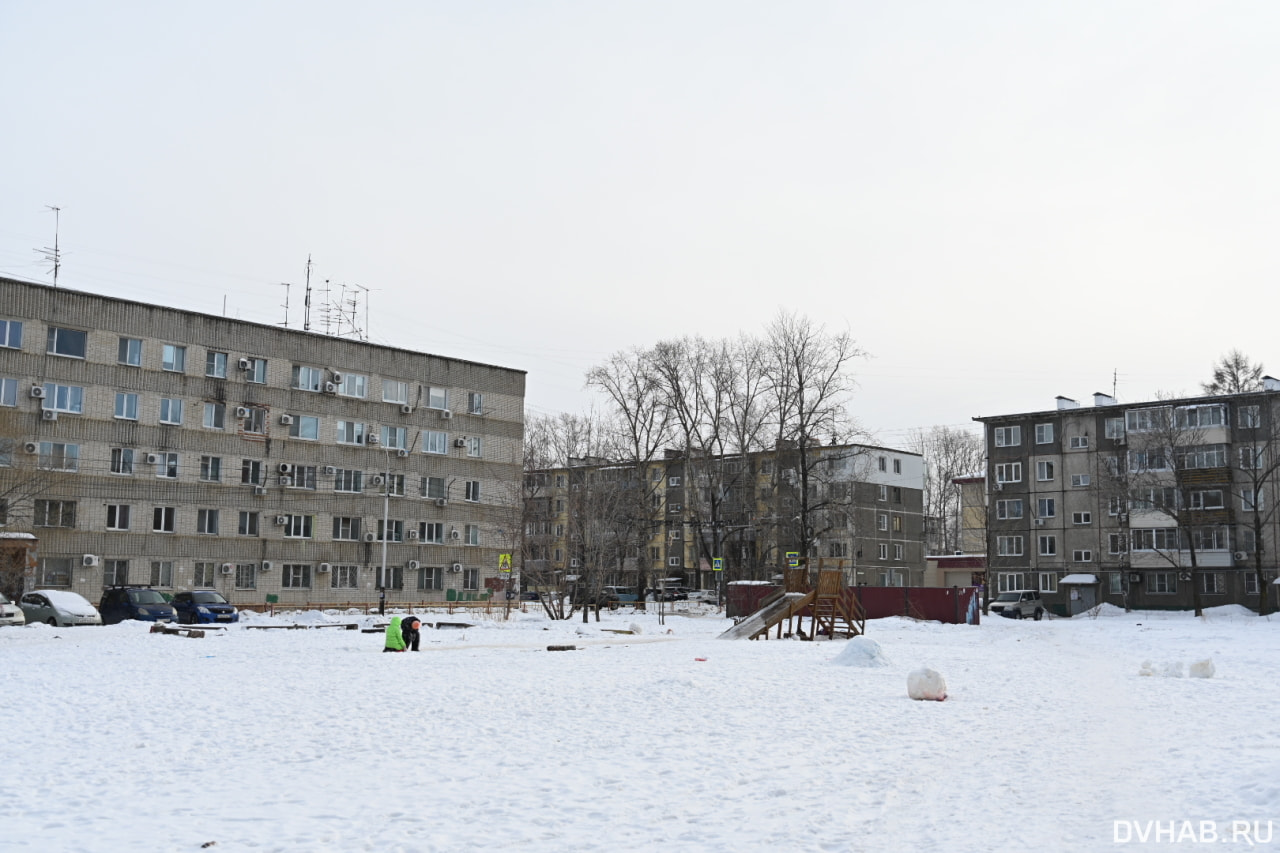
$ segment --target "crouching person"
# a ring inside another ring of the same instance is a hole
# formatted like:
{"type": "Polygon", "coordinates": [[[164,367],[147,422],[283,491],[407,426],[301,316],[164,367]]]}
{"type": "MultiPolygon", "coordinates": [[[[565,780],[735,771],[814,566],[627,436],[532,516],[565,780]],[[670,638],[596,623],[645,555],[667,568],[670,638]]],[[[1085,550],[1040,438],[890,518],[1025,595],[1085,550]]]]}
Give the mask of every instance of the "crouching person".
{"type": "Polygon", "coordinates": [[[384,652],[401,652],[405,651],[406,647],[405,639],[402,627],[402,618],[393,616],[386,630],[386,637],[385,641],[384,652]]]}
{"type": "Polygon", "coordinates": [[[402,630],[403,646],[402,650],[411,650],[415,652],[419,651],[421,621],[415,616],[411,615],[402,619],[401,626],[402,630]]]}

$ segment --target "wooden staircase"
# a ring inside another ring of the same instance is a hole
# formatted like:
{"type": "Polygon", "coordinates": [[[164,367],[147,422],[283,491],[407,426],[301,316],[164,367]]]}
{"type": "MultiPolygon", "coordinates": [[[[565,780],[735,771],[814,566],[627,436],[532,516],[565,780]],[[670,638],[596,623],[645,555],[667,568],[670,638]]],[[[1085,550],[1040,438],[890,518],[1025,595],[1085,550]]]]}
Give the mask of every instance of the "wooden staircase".
{"type": "Polygon", "coordinates": [[[838,633],[849,638],[865,633],[865,613],[856,597],[842,596],[842,573],[837,570],[821,570],[819,574],[818,583],[811,609],[812,627],[810,639],[815,639],[822,633],[833,640],[838,633]]]}

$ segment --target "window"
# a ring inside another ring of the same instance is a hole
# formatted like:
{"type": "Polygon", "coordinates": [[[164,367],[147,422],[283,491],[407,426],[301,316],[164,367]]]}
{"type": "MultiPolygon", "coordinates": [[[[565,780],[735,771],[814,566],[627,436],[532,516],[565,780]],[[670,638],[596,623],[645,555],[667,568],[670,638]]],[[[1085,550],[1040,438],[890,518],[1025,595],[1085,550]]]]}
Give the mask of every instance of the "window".
{"type": "Polygon", "coordinates": [[[1106,418],[1104,424],[1104,434],[1105,438],[1115,440],[1125,438],[1125,419],[1120,417],[1106,418]]]}
{"type": "Polygon", "coordinates": [[[45,398],[42,404],[42,409],[64,413],[79,414],[83,411],[84,388],[79,386],[69,386],[56,383],[44,383],[45,398]]]}
{"type": "Polygon", "coordinates": [[[154,587],[173,587],[173,565],[172,561],[152,561],[150,565],[151,569],[151,574],[150,585],[154,587]]]}
{"type": "Polygon", "coordinates": [[[1248,405],[1246,406],[1240,406],[1237,411],[1237,427],[1245,429],[1253,429],[1261,426],[1260,409],[1259,405],[1248,405]]]}
{"type": "Polygon", "coordinates": [[[886,485],[879,485],[877,491],[877,501],[887,501],[888,494],[886,485]]]}
{"type": "Polygon", "coordinates": [[[403,567],[397,566],[388,566],[384,569],[380,567],[377,570],[376,582],[378,588],[398,590],[403,589],[403,567]]]}
{"type": "Polygon", "coordinates": [[[1115,533],[1110,533],[1108,536],[1108,553],[1112,555],[1122,554],[1126,552],[1126,542],[1123,534],[1115,533]]]}
{"type": "Polygon", "coordinates": [[[335,476],[335,491],[354,493],[358,493],[363,491],[363,472],[358,470],[346,469],[338,469],[335,476]]]}
{"type": "Polygon", "coordinates": [[[1073,550],[1073,562],[1082,563],[1092,562],[1092,550],[1073,550]]]}
{"type": "Polygon", "coordinates": [[[289,514],[284,516],[286,520],[284,526],[284,536],[288,538],[312,538],[312,532],[314,516],[301,514],[289,514]]]}
{"type": "Polygon", "coordinates": [[[333,527],[332,537],[334,540],[359,541],[361,534],[361,517],[339,517],[335,516],[332,521],[333,527]]]}
{"type": "Polygon", "coordinates": [[[325,380],[325,372],[322,368],[295,365],[292,369],[291,384],[292,389],[315,392],[319,392],[324,386],[325,380]]]}
{"type": "Polygon", "coordinates": [[[1053,461],[1037,461],[1037,481],[1051,481],[1054,479],[1055,467],[1053,461]]]}
{"type": "Polygon", "coordinates": [[[888,531],[888,514],[884,513],[879,513],[877,516],[877,529],[881,531],[888,531]]]}
{"type": "Polygon", "coordinates": [[[1244,572],[1244,586],[1246,595],[1257,595],[1259,588],[1257,574],[1253,571],[1244,572]]]}
{"type": "Polygon", "coordinates": [[[897,487],[892,487],[892,499],[895,504],[902,504],[902,492],[901,488],[897,487]]]}
{"type": "Polygon", "coordinates": [[[902,516],[896,514],[892,516],[892,532],[901,532],[903,528],[903,521],[902,516]]]}
{"type": "Polygon", "coordinates": [[[0,378],[0,405],[12,407],[17,405],[17,397],[18,381],[13,378],[0,378]]]}
{"type": "Polygon", "coordinates": [[[1148,592],[1155,594],[1175,594],[1177,589],[1176,575],[1172,572],[1153,572],[1148,574],[1147,578],[1148,582],[1148,592]]]}
{"type": "Polygon", "coordinates": [[[334,589],[354,589],[358,588],[358,566],[354,565],[335,565],[331,567],[330,580],[330,586],[334,589]]]}
{"type": "Polygon", "coordinates": [[[37,527],[72,528],[76,527],[76,501],[36,499],[34,503],[33,525],[37,527]]]}
{"type": "Polygon", "coordinates": [[[128,583],[128,578],[129,560],[110,559],[104,561],[103,580],[103,586],[108,587],[118,585],[123,585],[128,583]]]}
{"type": "Polygon", "coordinates": [[[1155,430],[1163,424],[1168,424],[1169,409],[1165,407],[1134,410],[1125,413],[1125,432],[1143,432],[1155,430]]]}
{"type": "Polygon", "coordinates": [[[1051,572],[1039,572],[1039,591],[1043,593],[1053,593],[1057,592],[1058,586],[1058,577],[1057,573],[1051,572]]]}
{"type": "Polygon", "coordinates": [[[113,448],[111,451],[111,457],[110,468],[112,474],[132,475],[133,471],[134,454],[134,450],[130,448],[113,448]]]}
{"type": "Polygon", "coordinates": [[[1251,512],[1264,509],[1265,493],[1251,488],[1246,488],[1241,490],[1241,506],[1243,511],[1251,512]]]}
{"type": "Polygon", "coordinates": [[[364,444],[366,425],[362,422],[356,422],[339,420],[336,426],[336,441],[341,444],[350,444],[357,445],[364,444]]]}
{"type": "Polygon", "coordinates": [[[1023,501],[1020,499],[1005,499],[996,501],[996,513],[997,519],[1004,520],[1019,519],[1023,517],[1023,501]]]}
{"type": "Polygon", "coordinates": [[[245,407],[246,414],[243,419],[242,428],[243,432],[249,434],[265,434],[266,430],[267,417],[267,413],[266,409],[259,407],[245,407]]]}
{"type": "Polygon", "coordinates": [[[240,511],[239,516],[237,532],[238,535],[255,537],[259,535],[259,525],[260,513],[256,511],[240,511]]]}
{"type": "Polygon", "coordinates": [[[1200,591],[1205,594],[1225,594],[1226,590],[1225,578],[1221,572],[1200,572],[1198,576],[1199,577],[1200,591]]]}
{"type": "Polygon", "coordinates": [[[217,535],[219,531],[219,510],[215,509],[197,509],[197,534],[217,535]]]}
{"type": "Polygon", "coordinates": [[[444,544],[444,525],[440,522],[421,522],[419,526],[419,538],[423,543],[438,544],[444,544]]]}
{"type": "Polygon", "coordinates": [[[439,590],[443,589],[443,570],[439,567],[432,568],[422,568],[418,570],[417,585],[417,590],[439,590]]]}
{"type": "Polygon", "coordinates": [[[482,457],[482,438],[478,436],[471,436],[466,439],[467,456],[472,457],[482,457]]]}
{"type": "Polygon", "coordinates": [[[138,339],[126,337],[120,337],[118,344],[118,363],[131,366],[140,366],[142,354],[142,341],[138,339]]]}
{"type": "Polygon", "coordinates": [[[1117,496],[1112,496],[1108,498],[1108,516],[1118,516],[1123,510],[1124,504],[1124,500],[1117,496]]]}
{"type": "Polygon", "coordinates": [[[39,445],[39,458],[38,465],[41,469],[74,472],[78,471],[79,445],[54,442],[41,441],[39,445]]]}
{"type": "Polygon", "coordinates": [[[1055,556],[1057,553],[1057,537],[1054,535],[1042,535],[1038,537],[1039,549],[1040,556],[1055,556]]]}
{"type": "Polygon", "coordinates": [[[475,415],[479,415],[483,414],[483,394],[476,392],[468,392],[468,398],[467,413],[475,415]]]}
{"type": "Polygon", "coordinates": [[[248,366],[246,373],[246,381],[257,384],[265,384],[267,380],[267,360],[259,358],[247,358],[248,366]]]}
{"type": "Polygon", "coordinates": [[[1251,527],[1240,525],[1237,529],[1237,544],[1239,549],[1251,555],[1256,551],[1256,533],[1251,527]]]}
{"type": "Polygon", "coordinates": [[[307,564],[283,564],[281,577],[282,587],[286,589],[295,588],[301,588],[305,589],[311,587],[311,566],[307,564]]]}
{"type": "Polygon", "coordinates": [[[174,533],[176,528],[176,507],[155,507],[153,511],[153,524],[152,528],[153,532],[174,533]]]}
{"type": "Polygon", "coordinates": [[[156,461],[155,465],[156,477],[161,478],[175,479],[178,477],[179,465],[179,454],[175,452],[162,452],[155,455],[156,461]]]}
{"type": "Polygon", "coordinates": [[[1182,537],[1178,528],[1147,528],[1145,529],[1135,529],[1131,531],[1131,546],[1133,551],[1146,551],[1150,550],[1173,551],[1180,550],[1182,537]]]}
{"type": "Polygon", "coordinates": [[[405,475],[401,474],[393,474],[384,476],[385,482],[385,487],[380,492],[385,492],[391,496],[404,496],[405,492],[405,475]]]}
{"type": "Polygon", "coordinates": [[[894,544],[894,559],[900,561],[904,559],[904,544],[894,544]]]}
{"type": "Polygon", "coordinates": [[[877,457],[878,470],[882,472],[887,472],[887,458],[883,456],[877,457]]]}
{"type": "Polygon", "coordinates": [[[1089,448],[1089,436],[1072,436],[1069,441],[1069,448],[1075,450],[1083,450],[1089,448]]]}
{"type": "Polygon", "coordinates": [[[877,548],[878,558],[883,561],[888,559],[888,543],[880,543],[877,548]]]}
{"type": "Polygon", "coordinates": [[[1054,440],[1054,423],[1035,424],[1035,444],[1051,444],[1054,440]]]}
{"type": "Polygon", "coordinates": [[[1021,444],[1021,431],[1020,426],[1011,426],[1009,427],[998,427],[994,429],[994,442],[996,447],[1017,446],[1021,444]]]}
{"type": "Polygon", "coordinates": [[[117,392],[115,398],[115,408],[114,417],[118,419],[137,420],[138,402],[138,395],[135,393],[121,392],[117,392]]]}
{"type": "Polygon", "coordinates": [[[206,358],[205,375],[209,377],[226,379],[227,374],[228,354],[224,352],[211,351],[207,351],[206,358]]]}
{"type": "Polygon", "coordinates": [[[448,447],[448,437],[447,433],[438,431],[426,431],[423,435],[423,452],[430,454],[446,454],[448,447]]]}
{"type": "Polygon", "coordinates": [[[996,479],[997,483],[1006,483],[1021,482],[1022,476],[1022,466],[1021,462],[1016,462],[1012,463],[1002,463],[995,466],[996,479]]]}
{"type": "Polygon", "coordinates": [[[1040,518],[1051,518],[1056,516],[1056,499],[1052,498],[1041,498],[1037,500],[1037,516],[1040,518]]]}
{"type": "Polygon", "coordinates": [[[0,347],[6,348],[21,349],[22,343],[22,338],[23,322],[14,320],[0,320],[0,347]]]}
{"type": "Polygon", "coordinates": [[[481,487],[480,481],[476,480],[468,480],[465,485],[465,500],[472,502],[480,502],[481,487]]]}
{"type": "Polygon", "coordinates": [[[1187,429],[1204,428],[1216,426],[1221,426],[1225,424],[1225,406],[1221,404],[1204,405],[1180,407],[1175,410],[1174,422],[1176,427],[1187,429]]]}
{"type": "Polygon", "coordinates": [[[344,396],[364,399],[367,394],[367,376],[357,374],[345,373],[342,376],[342,381],[338,383],[338,393],[344,396]]]}
{"type": "Polygon", "coordinates": [[[1023,573],[1001,573],[997,575],[998,591],[1002,592],[1021,591],[1025,589],[1026,580],[1023,573]]]}
{"type": "Polygon", "coordinates": [[[1177,454],[1184,468],[1189,469],[1218,468],[1227,466],[1227,446],[1223,444],[1211,444],[1178,449],[1177,454]]]}
{"type": "Polygon", "coordinates": [[[50,326],[48,330],[47,349],[48,354],[84,359],[86,355],[87,333],[83,331],[67,329],[50,326]]]}
{"type": "Polygon", "coordinates": [[[479,525],[473,524],[465,524],[464,540],[464,544],[474,546],[479,544],[479,525]]]}
{"type": "Polygon", "coordinates": [[[263,464],[260,460],[244,459],[242,463],[241,483],[245,485],[264,485],[263,468],[263,464]]]}
{"type": "Polygon", "coordinates": [[[290,437],[306,440],[318,440],[319,428],[319,418],[314,416],[295,415],[289,429],[290,437]]]}
{"type": "Polygon", "coordinates": [[[1199,490],[1190,492],[1190,508],[1196,510],[1203,510],[1220,509],[1224,508],[1223,495],[1223,491],[1215,489],[1216,490],[1199,490]]]}
{"type": "Polygon", "coordinates": [[[207,402],[203,404],[203,425],[205,428],[223,430],[225,425],[225,408],[224,404],[215,402],[207,402]]]}
{"type": "Polygon", "coordinates": [[[1168,511],[1177,509],[1179,505],[1178,493],[1175,487],[1149,487],[1134,489],[1131,494],[1131,508],[1137,510],[1159,509],[1168,511]]]}
{"type": "Polygon", "coordinates": [[[112,505],[108,504],[106,508],[106,530],[125,531],[130,529],[130,505],[112,505]]]}
{"type": "Polygon", "coordinates": [[[1224,551],[1228,549],[1227,528],[1219,526],[1196,527],[1191,530],[1193,546],[1199,551],[1219,550],[1224,551]]]}
{"type": "Polygon", "coordinates": [[[901,474],[902,470],[901,459],[893,459],[893,472],[896,474],[901,474]]]}
{"type": "Polygon", "coordinates": [[[221,458],[213,456],[202,456],[200,462],[200,480],[207,482],[221,482],[221,458]]]}
{"type": "Polygon", "coordinates": [[[186,347],[178,345],[166,344],[162,348],[162,369],[166,371],[177,372],[181,373],[185,371],[185,365],[186,347]]]}
{"type": "Polygon", "coordinates": [[[1086,474],[1076,474],[1071,476],[1071,483],[1072,487],[1088,487],[1091,482],[1090,475],[1086,474]]]}
{"type": "Polygon", "coordinates": [[[422,497],[432,499],[443,499],[446,497],[445,488],[445,480],[441,477],[423,477],[421,481],[421,493],[422,497]]]}
{"type": "Polygon", "coordinates": [[[381,431],[381,438],[383,446],[392,450],[407,449],[407,428],[403,427],[382,426],[381,431]]]}
{"type": "Polygon", "coordinates": [[[407,382],[387,379],[383,378],[382,383],[383,401],[392,403],[405,404],[409,403],[409,386],[407,382]]]}
{"type": "Polygon", "coordinates": [[[428,408],[437,409],[447,409],[447,390],[442,387],[427,387],[427,404],[428,408]]]}
{"type": "Polygon", "coordinates": [[[1123,593],[1123,578],[1121,573],[1115,572],[1108,575],[1109,594],[1118,595],[1123,593]]]}
{"type": "Polygon", "coordinates": [[[216,584],[216,580],[217,564],[211,561],[195,561],[193,569],[193,581],[192,586],[197,589],[202,588],[213,588],[216,584]]]}
{"type": "Polygon", "coordinates": [[[318,472],[316,466],[294,465],[291,477],[287,478],[288,484],[293,488],[312,490],[317,490],[317,476],[318,472]]]}
{"type": "Polygon", "coordinates": [[[1087,525],[1091,524],[1091,512],[1073,512],[1072,519],[1074,525],[1087,525]]]}
{"type": "Polygon", "coordinates": [[[71,558],[43,558],[41,562],[41,585],[51,587],[65,587],[70,585],[72,563],[71,558]]]}
{"type": "Polygon", "coordinates": [[[257,563],[236,564],[235,579],[235,585],[237,589],[246,589],[251,590],[256,588],[256,583],[257,563]]]}
{"type": "Polygon", "coordinates": [[[1251,470],[1263,467],[1264,452],[1264,448],[1251,446],[1242,446],[1238,448],[1239,462],[1240,469],[1251,470]]]}
{"type": "Polygon", "coordinates": [[[385,520],[385,529],[384,526],[384,519],[378,519],[376,540],[381,541],[385,540],[391,542],[400,542],[404,541],[404,522],[401,520],[385,520]]]}
{"type": "Polygon", "coordinates": [[[1150,449],[1148,450],[1135,450],[1129,452],[1129,471],[1138,472],[1169,469],[1168,462],[1162,449],[1150,449]]]}
{"type": "Polygon", "coordinates": [[[183,415],[183,400],[175,398],[161,398],[160,403],[160,423],[164,424],[179,425],[182,423],[183,415]]]}

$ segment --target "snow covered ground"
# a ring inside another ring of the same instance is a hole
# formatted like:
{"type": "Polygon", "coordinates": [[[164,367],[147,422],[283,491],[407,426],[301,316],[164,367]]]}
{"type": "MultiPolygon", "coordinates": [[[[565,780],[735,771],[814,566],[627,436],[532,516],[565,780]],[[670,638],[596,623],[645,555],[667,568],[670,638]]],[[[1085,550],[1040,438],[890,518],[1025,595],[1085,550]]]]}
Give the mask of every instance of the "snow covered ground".
{"type": "Polygon", "coordinates": [[[535,612],[461,629],[424,630],[421,654],[381,654],[382,636],[342,630],[229,630],[200,640],[151,634],[138,622],[100,628],[0,627],[0,739],[6,756],[0,782],[0,849],[47,851],[197,851],[340,851],[826,850],[835,851],[1079,850],[1192,847],[1184,820],[1231,840],[1232,821],[1249,821],[1260,849],[1280,849],[1280,623],[1224,607],[1199,620],[1187,614],[1105,612],[1101,617],[1035,622],[989,618],[980,626],[953,626],[888,619],[868,623],[882,656],[842,654],[848,641],[718,641],[729,621],[693,607],[685,617],[608,613],[600,623],[550,622],[535,612]],[[906,698],[907,673],[926,665],[946,678],[947,702],[916,702],[906,698]],[[1192,663],[1212,658],[1213,678],[1185,677],[1192,663]],[[575,644],[577,651],[548,652],[551,644],[575,644]],[[635,625],[638,636],[606,633],[635,625]]]}

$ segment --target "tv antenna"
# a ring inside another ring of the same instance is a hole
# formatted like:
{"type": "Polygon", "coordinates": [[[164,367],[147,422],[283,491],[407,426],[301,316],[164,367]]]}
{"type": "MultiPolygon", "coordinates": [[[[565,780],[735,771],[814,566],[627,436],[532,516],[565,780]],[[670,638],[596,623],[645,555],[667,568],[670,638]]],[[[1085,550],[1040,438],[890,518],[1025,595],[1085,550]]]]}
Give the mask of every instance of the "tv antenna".
{"type": "Polygon", "coordinates": [[[61,257],[59,246],[60,216],[60,206],[46,205],[47,209],[52,210],[55,214],[55,238],[53,248],[45,247],[36,251],[41,252],[44,256],[45,260],[52,263],[53,287],[57,288],[61,257]]]}

